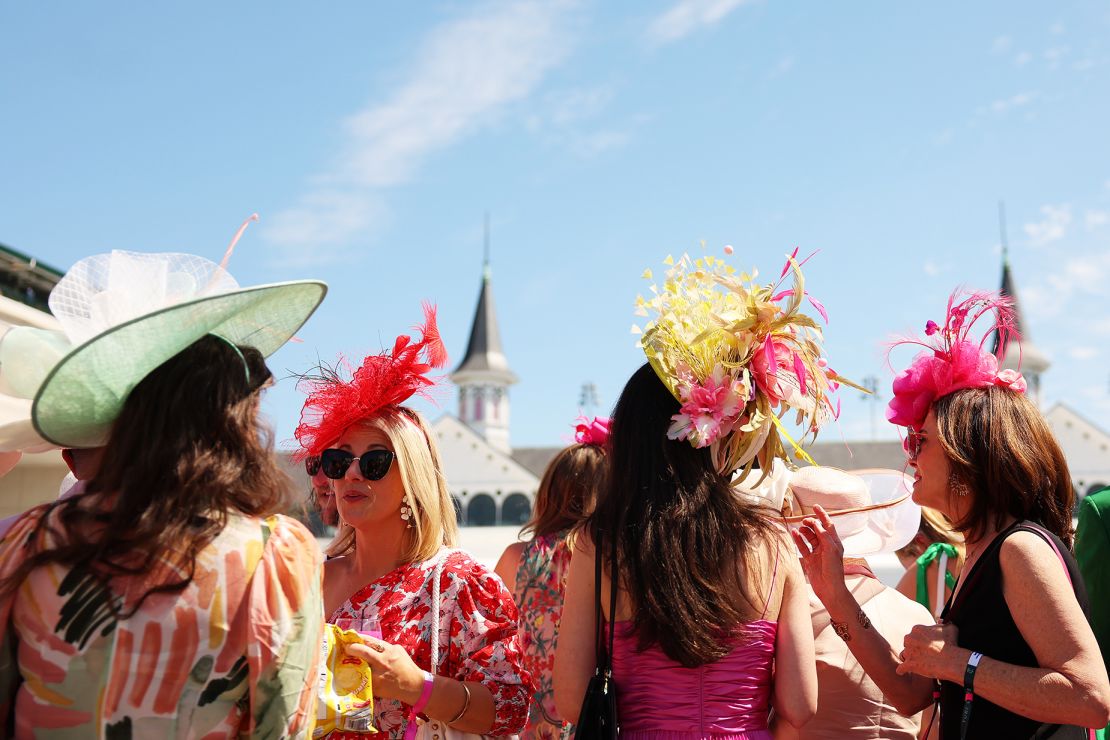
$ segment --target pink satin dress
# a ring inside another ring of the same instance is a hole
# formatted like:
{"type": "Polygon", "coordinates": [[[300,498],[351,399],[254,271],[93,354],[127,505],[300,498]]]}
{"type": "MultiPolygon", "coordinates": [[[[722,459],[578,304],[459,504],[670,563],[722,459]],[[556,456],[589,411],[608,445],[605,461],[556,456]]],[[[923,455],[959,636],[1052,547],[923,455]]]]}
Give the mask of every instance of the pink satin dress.
{"type": "Polygon", "coordinates": [[[718,740],[771,740],[768,723],[777,622],[760,619],[745,624],[748,635],[735,638],[733,650],[720,660],[694,668],[687,668],[667,657],[657,645],[639,653],[630,622],[618,622],[614,643],[613,667],[622,740],[691,740],[703,738],[718,740]]]}

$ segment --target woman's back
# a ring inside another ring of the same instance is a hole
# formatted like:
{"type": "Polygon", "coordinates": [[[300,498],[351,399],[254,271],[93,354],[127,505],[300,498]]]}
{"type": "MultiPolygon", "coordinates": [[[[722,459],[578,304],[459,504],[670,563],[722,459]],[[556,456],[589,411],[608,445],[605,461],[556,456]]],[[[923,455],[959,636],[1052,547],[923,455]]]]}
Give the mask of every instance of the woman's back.
{"type": "MultiPolygon", "coordinates": [[[[778,634],[778,616],[784,605],[783,601],[790,569],[788,560],[782,557],[782,548],[774,539],[761,542],[747,569],[751,573],[748,599],[757,610],[752,619],[736,625],[720,639],[729,651],[719,659],[690,668],[667,656],[659,644],[640,650],[632,619],[634,612],[623,591],[619,597],[615,626],[613,666],[622,736],[633,732],[637,738],[693,738],[729,736],[738,740],[759,740],[772,737],[767,729],[772,700],[772,682],[778,634]]],[[[607,593],[608,579],[603,577],[603,593],[607,593]]]]}
{"type": "Polygon", "coordinates": [[[695,667],[686,667],[668,658],[657,645],[640,652],[637,648],[637,639],[630,622],[617,622],[614,643],[614,675],[622,736],[632,734],[637,738],[730,736],[747,739],[768,738],[767,725],[770,703],[777,622],[761,619],[743,625],[743,633],[725,639],[732,650],[718,661],[695,667]]]}
{"type": "MultiPolygon", "coordinates": [[[[319,549],[309,532],[297,522],[281,515],[260,519],[231,514],[225,528],[197,555],[194,579],[181,593],[149,595],[132,615],[134,600],[159,582],[156,577],[112,578],[110,591],[84,569],[51,564],[36,568],[0,607],[0,623],[10,624],[16,641],[7,640],[0,653],[18,645],[16,656],[0,655],[0,717],[15,715],[14,736],[28,737],[46,727],[87,737],[237,737],[242,731],[272,737],[304,734],[311,717],[322,624],[319,549]]],[[[0,542],[0,578],[11,572],[24,555],[23,545],[45,512],[53,524],[57,509],[29,512],[0,542]]],[[[53,535],[40,534],[30,544],[35,549],[53,546],[53,535]]]]}

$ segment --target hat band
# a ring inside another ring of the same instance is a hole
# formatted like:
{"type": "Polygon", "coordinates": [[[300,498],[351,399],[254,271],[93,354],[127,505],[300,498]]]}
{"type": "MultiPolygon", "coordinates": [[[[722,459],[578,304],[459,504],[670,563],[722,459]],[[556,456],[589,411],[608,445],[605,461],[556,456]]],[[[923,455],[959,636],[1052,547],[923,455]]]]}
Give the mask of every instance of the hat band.
{"type": "MultiPolygon", "coordinates": [[[[249,366],[241,350],[236,344],[225,337],[214,332],[210,332],[211,335],[221,340],[231,347],[238,356],[242,363],[244,368],[247,383],[250,384],[251,378],[249,366]]],[[[246,225],[245,223],[243,229],[246,225]]]]}
{"type": "MultiPolygon", "coordinates": [[[[896,506],[904,501],[912,495],[912,493],[906,493],[902,497],[883,503],[851,508],[828,511],[825,512],[830,517],[867,512],[885,509],[896,506]]],[[[808,518],[812,518],[815,514],[804,514],[785,517],[779,519],[787,524],[797,524],[808,518]]]]}

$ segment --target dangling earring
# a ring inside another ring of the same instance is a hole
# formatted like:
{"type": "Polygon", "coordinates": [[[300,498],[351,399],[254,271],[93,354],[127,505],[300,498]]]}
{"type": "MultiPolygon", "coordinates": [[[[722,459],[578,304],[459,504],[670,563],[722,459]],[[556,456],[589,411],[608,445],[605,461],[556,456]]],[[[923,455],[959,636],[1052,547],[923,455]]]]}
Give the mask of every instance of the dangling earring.
{"type": "Polygon", "coordinates": [[[400,508],[400,515],[401,519],[407,522],[406,528],[409,529],[413,528],[412,517],[412,508],[403,502],[400,508]]]}
{"type": "Polygon", "coordinates": [[[968,495],[968,487],[957,478],[954,472],[949,475],[948,483],[950,490],[958,496],[962,497],[968,495]]]}

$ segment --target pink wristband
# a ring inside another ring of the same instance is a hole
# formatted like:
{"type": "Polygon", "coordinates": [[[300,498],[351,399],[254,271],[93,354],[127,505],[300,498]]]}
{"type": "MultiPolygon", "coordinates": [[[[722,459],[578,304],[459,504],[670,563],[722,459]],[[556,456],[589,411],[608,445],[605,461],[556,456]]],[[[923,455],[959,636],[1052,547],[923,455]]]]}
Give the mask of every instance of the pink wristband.
{"type": "Polygon", "coordinates": [[[417,701],[412,708],[412,714],[415,715],[423,711],[430,699],[434,685],[434,675],[424,670],[424,686],[421,694],[417,701]]]}
{"type": "Polygon", "coordinates": [[[408,718],[407,725],[404,735],[404,740],[414,740],[418,731],[417,720],[418,716],[426,706],[431,696],[434,685],[434,676],[431,672],[423,671],[425,679],[423,689],[421,695],[413,706],[408,718]]]}

